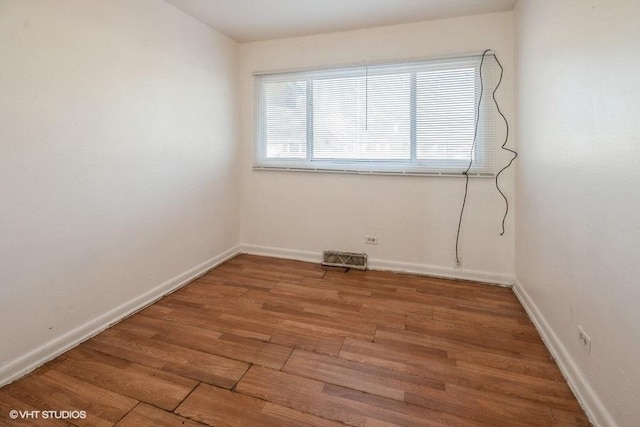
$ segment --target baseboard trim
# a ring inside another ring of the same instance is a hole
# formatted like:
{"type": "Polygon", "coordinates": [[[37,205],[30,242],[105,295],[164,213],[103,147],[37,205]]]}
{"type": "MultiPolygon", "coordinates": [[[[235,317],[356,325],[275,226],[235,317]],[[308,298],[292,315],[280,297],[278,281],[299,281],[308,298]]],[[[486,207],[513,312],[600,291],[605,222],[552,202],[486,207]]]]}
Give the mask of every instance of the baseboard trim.
{"type": "Polygon", "coordinates": [[[322,260],[322,254],[314,252],[286,249],[274,247],[254,245],[241,245],[240,248],[241,253],[253,255],[287,259],[309,262],[320,263],[322,260]]]}
{"type": "Polygon", "coordinates": [[[556,361],[560,369],[585,412],[594,426],[616,427],[617,424],[587,380],[575,361],[533,300],[519,281],[516,278],[513,289],[518,299],[523,306],[542,338],[546,346],[556,361]]]}
{"type": "Polygon", "coordinates": [[[197,278],[213,268],[240,253],[239,247],[234,247],[200,264],[154,288],[134,299],[111,310],[75,329],[46,343],[23,356],[8,363],[0,368],[0,387],[10,383],[34,370],[40,366],[103,331],[114,324],[155,302],[168,294],[173,292],[197,278]]]}
{"type": "Polygon", "coordinates": [[[392,271],[415,274],[438,277],[453,279],[474,281],[506,287],[511,287],[513,284],[513,277],[507,275],[474,270],[460,269],[424,264],[399,262],[376,259],[369,259],[369,267],[374,270],[392,271]]]}
{"type": "MultiPolygon", "coordinates": [[[[471,270],[459,269],[423,264],[399,262],[372,258],[368,258],[368,267],[373,270],[389,271],[445,278],[475,281],[509,287],[513,286],[514,278],[509,275],[479,271],[471,270]]],[[[267,256],[319,263],[322,259],[322,254],[318,252],[314,252],[255,245],[240,245],[240,252],[254,255],[267,256]]]]}

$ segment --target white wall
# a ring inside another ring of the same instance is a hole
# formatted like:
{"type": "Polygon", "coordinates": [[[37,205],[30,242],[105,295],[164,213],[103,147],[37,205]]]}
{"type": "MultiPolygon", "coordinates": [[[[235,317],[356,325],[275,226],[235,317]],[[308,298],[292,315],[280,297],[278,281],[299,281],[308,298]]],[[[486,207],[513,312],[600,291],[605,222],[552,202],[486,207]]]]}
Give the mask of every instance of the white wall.
{"type": "Polygon", "coordinates": [[[237,65],[237,44],[159,0],[0,0],[0,384],[48,355],[184,279],[215,261],[238,242],[238,184],[236,142],[235,72],[237,65]]]}
{"type": "MultiPolygon", "coordinates": [[[[242,213],[241,240],[250,251],[314,258],[326,249],[366,252],[378,267],[399,267],[422,272],[472,277],[507,282],[512,280],[514,265],[513,213],[508,217],[506,236],[499,236],[504,204],[490,179],[472,179],[460,246],[463,262],[462,269],[455,270],[455,237],[464,188],[463,178],[366,176],[266,171],[252,171],[254,135],[253,81],[251,72],[351,64],[369,61],[434,57],[481,52],[486,48],[494,48],[507,71],[498,97],[509,119],[513,122],[513,33],[511,12],[477,16],[245,44],[240,46],[242,173],[242,213]],[[365,234],[378,235],[379,245],[373,246],[364,244],[365,234]]],[[[513,170],[501,178],[507,194],[513,197],[513,170]]],[[[499,156],[499,164],[505,163],[509,156],[499,156]]]]}
{"type": "Polygon", "coordinates": [[[518,288],[537,316],[550,343],[596,422],[603,426],[638,426],[640,421],[640,264],[637,259],[640,254],[640,75],[640,2],[619,0],[537,0],[520,2],[516,12],[518,67],[518,137],[521,153],[516,183],[518,191],[516,243],[518,288]],[[577,325],[582,326],[593,341],[590,356],[580,347],[577,337],[577,325]]]}

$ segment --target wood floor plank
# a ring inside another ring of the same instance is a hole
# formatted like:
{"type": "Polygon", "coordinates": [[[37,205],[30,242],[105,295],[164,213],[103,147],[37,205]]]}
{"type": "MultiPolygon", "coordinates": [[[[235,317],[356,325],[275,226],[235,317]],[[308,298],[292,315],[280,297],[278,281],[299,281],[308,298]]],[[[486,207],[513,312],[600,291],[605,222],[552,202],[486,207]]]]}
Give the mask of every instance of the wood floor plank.
{"type": "Polygon", "coordinates": [[[355,318],[358,316],[336,315],[330,316],[322,314],[306,311],[302,308],[294,308],[290,305],[279,303],[266,303],[263,307],[263,312],[261,317],[268,321],[271,319],[277,319],[281,320],[283,324],[294,325],[299,328],[314,331],[319,331],[331,334],[364,338],[372,338],[377,327],[376,323],[360,318],[358,323],[355,318]]]}
{"type": "Polygon", "coordinates": [[[571,411],[581,411],[580,407],[568,385],[563,381],[545,379],[532,376],[474,364],[462,363],[456,363],[457,372],[452,383],[479,390],[489,391],[507,396],[517,397],[546,404],[553,408],[565,409],[571,411]]]}
{"type": "Polygon", "coordinates": [[[227,388],[233,387],[250,366],[246,363],[187,348],[118,331],[108,330],[85,343],[89,348],[147,366],[159,369],[189,378],[227,388]]]}
{"type": "Polygon", "coordinates": [[[49,368],[72,377],[134,399],[151,404],[170,411],[176,408],[181,401],[197,386],[198,382],[173,374],[130,362],[83,347],[79,347],[66,353],[55,361],[49,368]]]}
{"type": "MultiPolygon", "coordinates": [[[[333,270],[335,269],[325,267],[318,264],[281,258],[267,257],[263,256],[249,255],[245,254],[228,261],[225,265],[232,267],[243,267],[258,268],[262,270],[293,272],[297,274],[301,274],[307,277],[323,277],[328,270],[333,270]]],[[[345,269],[338,269],[335,271],[345,271],[345,269]]]]}
{"type": "Polygon", "coordinates": [[[524,323],[519,319],[501,317],[490,314],[458,309],[453,309],[446,307],[433,307],[432,315],[432,319],[442,321],[448,321],[457,324],[475,326],[480,325],[484,328],[494,330],[499,333],[510,333],[515,331],[520,332],[535,332],[530,322],[524,323]]]}
{"type": "Polygon", "coordinates": [[[328,385],[323,382],[269,369],[253,366],[237,385],[236,390],[241,393],[260,398],[279,405],[303,411],[354,426],[381,425],[422,426],[479,426],[483,424],[445,413],[430,410],[395,400],[364,393],[343,387],[328,385]]]}
{"type": "Polygon", "coordinates": [[[450,358],[461,364],[467,363],[489,367],[526,375],[534,377],[550,379],[555,381],[564,382],[564,377],[551,357],[542,359],[538,358],[526,358],[526,356],[518,355],[510,356],[479,350],[471,350],[449,349],[448,352],[450,358]]]}
{"type": "Polygon", "coordinates": [[[188,286],[180,289],[173,293],[172,295],[189,295],[194,297],[205,298],[228,297],[238,297],[249,291],[250,289],[229,284],[223,280],[218,279],[210,276],[204,276],[199,278],[188,286]]]}
{"type": "Polygon", "coordinates": [[[224,264],[208,273],[205,277],[217,280],[222,280],[226,285],[239,287],[245,289],[263,289],[267,290],[273,288],[278,283],[271,280],[253,276],[251,277],[241,276],[238,271],[233,268],[223,269],[228,266],[224,264]]]}
{"type": "Polygon", "coordinates": [[[352,315],[357,314],[361,305],[344,299],[340,297],[321,299],[314,297],[319,293],[300,286],[287,283],[281,283],[272,289],[267,291],[259,291],[253,290],[248,292],[242,296],[243,299],[255,301],[263,303],[277,303],[305,309],[312,308],[328,310],[336,315],[352,315]]]}
{"type": "Polygon", "coordinates": [[[548,351],[542,342],[539,338],[534,342],[517,340],[510,334],[499,334],[483,329],[481,325],[461,325],[446,321],[441,321],[433,319],[427,319],[413,315],[408,315],[405,330],[412,332],[439,337],[444,337],[448,339],[506,351],[516,352],[521,354],[525,353],[529,356],[533,356],[545,358],[548,357],[548,351]]]}
{"type": "Polygon", "coordinates": [[[286,324],[282,321],[265,319],[264,312],[259,316],[252,316],[252,312],[243,312],[235,314],[217,314],[213,309],[198,313],[189,310],[177,309],[163,319],[204,328],[210,328],[216,331],[277,344],[287,347],[298,347],[325,354],[337,355],[345,336],[327,333],[324,329],[317,330],[302,328],[290,323],[286,324]]]}
{"type": "Polygon", "coordinates": [[[140,403],[122,419],[116,425],[116,427],[151,427],[170,426],[193,427],[206,427],[206,425],[157,408],[153,406],[142,403],[140,403]]]}
{"type": "Polygon", "coordinates": [[[292,352],[293,348],[235,335],[197,327],[183,325],[173,322],[164,321],[142,316],[129,319],[130,322],[158,332],[153,338],[164,342],[181,346],[232,359],[256,364],[280,370],[292,352]]]}
{"type": "Polygon", "coordinates": [[[220,320],[224,322],[228,322],[235,325],[243,325],[248,328],[254,328],[260,326],[264,326],[269,330],[271,342],[286,346],[298,347],[315,352],[334,355],[338,353],[346,334],[341,334],[333,328],[318,327],[314,327],[312,323],[307,324],[293,321],[288,321],[272,322],[262,314],[253,318],[235,315],[225,315],[220,315],[220,320]]]}
{"type": "MultiPolygon", "coordinates": [[[[327,280],[306,278],[298,284],[282,283],[278,283],[271,291],[280,295],[285,295],[304,298],[307,301],[314,301],[317,303],[325,303],[330,305],[339,306],[346,308],[357,308],[361,307],[361,303],[353,296],[346,296],[340,293],[344,289],[338,286],[334,288],[326,287],[327,280]],[[321,285],[317,286],[318,282],[321,285]]],[[[361,297],[370,296],[370,292],[365,292],[361,297]]]]}
{"type": "Polygon", "coordinates": [[[174,310],[170,308],[164,307],[156,302],[156,303],[149,306],[145,308],[141,311],[135,314],[138,315],[144,315],[157,318],[160,318],[173,312],[174,310]]]}
{"type": "Polygon", "coordinates": [[[549,356],[544,358],[536,357],[528,357],[528,355],[506,350],[501,350],[484,345],[480,345],[408,331],[399,331],[394,329],[381,327],[377,330],[375,342],[384,344],[394,348],[402,348],[408,344],[440,349],[446,352],[452,360],[477,364],[542,378],[546,378],[558,381],[565,381],[553,359],[549,356]]]}
{"type": "Polygon", "coordinates": [[[513,297],[511,290],[507,288],[498,286],[485,286],[485,284],[476,281],[457,279],[449,279],[445,278],[402,273],[390,271],[358,270],[348,270],[348,277],[353,280],[365,281],[371,283],[387,283],[405,289],[419,289],[427,287],[435,287],[446,292],[455,292],[462,290],[469,293],[483,295],[490,295],[493,297],[501,296],[507,298],[513,297]]]}
{"type": "Polygon", "coordinates": [[[427,347],[411,344],[400,343],[396,344],[363,342],[347,338],[340,353],[339,357],[350,361],[392,369],[404,373],[473,389],[486,391],[512,397],[518,397],[564,409],[573,410],[578,410],[573,394],[565,383],[554,380],[541,378],[484,366],[466,363],[461,363],[440,354],[433,354],[433,350],[427,347]]]}
{"type": "Polygon", "coordinates": [[[210,425],[219,426],[233,426],[244,427],[263,426],[267,427],[292,426],[337,426],[341,424],[306,413],[277,405],[245,395],[211,386],[202,384],[177,408],[176,413],[192,419],[198,420],[210,425]]]}
{"type": "MultiPolygon", "coordinates": [[[[306,277],[305,272],[300,272],[283,270],[269,269],[257,265],[255,266],[250,266],[240,267],[239,269],[235,268],[232,272],[233,275],[248,279],[255,279],[268,280],[272,282],[287,282],[296,283],[306,277]]],[[[219,272],[217,272],[216,277],[224,277],[225,270],[229,266],[223,265],[219,272]]]]}
{"type": "MultiPolygon", "coordinates": [[[[358,322],[362,321],[373,322],[378,325],[382,325],[403,328],[406,314],[389,311],[378,305],[370,305],[371,293],[366,291],[366,295],[348,295],[338,289],[328,289],[322,286],[315,286],[313,281],[306,279],[299,285],[287,283],[280,283],[270,291],[276,301],[282,301],[282,296],[293,297],[292,302],[298,302],[305,311],[324,315],[345,316],[344,320],[358,322]]],[[[426,309],[428,313],[431,309],[426,309]]],[[[424,309],[419,312],[424,313],[424,309]]]]}
{"type": "Polygon", "coordinates": [[[382,367],[389,367],[403,371],[407,371],[407,366],[412,365],[420,367],[435,363],[455,367],[456,361],[450,358],[446,351],[433,347],[399,341],[387,342],[376,342],[364,341],[351,338],[346,338],[339,354],[340,358],[360,363],[369,364],[382,367]]]}
{"type": "Polygon", "coordinates": [[[197,312],[177,308],[170,314],[162,317],[162,319],[180,324],[193,326],[205,329],[209,328],[219,333],[229,333],[235,335],[267,342],[271,340],[271,335],[274,331],[273,327],[266,326],[259,322],[256,324],[242,321],[246,318],[238,316],[238,321],[236,322],[232,319],[223,318],[223,314],[217,313],[214,309],[197,312]]]}
{"type": "Polygon", "coordinates": [[[35,412],[43,410],[42,408],[33,406],[14,396],[14,392],[9,389],[5,392],[4,389],[0,389],[0,426],[51,427],[66,427],[70,424],[64,420],[50,419],[44,419],[39,416],[33,415],[35,412]],[[10,411],[19,411],[16,419],[10,417],[10,411]]]}
{"type": "Polygon", "coordinates": [[[324,279],[311,278],[307,277],[298,283],[308,289],[309,288],[326,291],[335,292],[344,299],[348,300],[352,300],[356,302],[363,301],[366,297],[371,296],[372,292],[362,287],[352,286],[346,286],[334,280],[323,278],[324,279]]]}
{"type": "Polygon", "coordinates": [[[551,412],[557,426],[570,427],[588,427],[591,425],[588,418],[582,410],[576,411],[569,411],[561,409],[555,408],[551,408],[551,412]]]}
{"type": "Polygon", "coordinates": [[[400,330],[384,327],[378,327],[374,340],[375,342],[386,343],[399,342],[410,343],[443,350],[449,353],[456,351],[477,351],[517,358],[521,357],[520,353],[506,349],[502,349],[489,346],[482,342],[478,343],[471,343],[443,336],[431,335],[414,331],[400,330]]]}
{"type": "Polygon", "coordinates": [[[431,392],[422,389],[420,393],[406,392],[404,401],[420,406],[449,413],[455,413],[463,417],[496,426],[513,427],[511,426],[530,427],[536,426],[544,427],[553,426],[554,422],[548,406],[531,402],[521,399],[515,399],[483,391],[447,384],[447,392],[431,392]]]}
{"type": "Polygon", "coordinates": [[[69,411],[86,411],[86,418],[80,419],[67,420],[80,427],[85,426],[112,426],[134,407],[138,401],[81,381],[47,368],[16,382],[12,383],[2,390],[31,406],[40,410],[69,411]]]}
{"type": "Polygon", "coordinates": [[[533,419],[538,425],[550,425],[545,423],[553,422],[546,406],[542,404],[482,390],[477,390],[447,382],[445,391],[445,381],[455,377],[453,372],[443,373],[421,376],[418,369],[408,373],[386,368],[376,368],[369,365],[296,350],[282,370],[285,372],[365,392],[379,396],[412,403],[432,409],[451,411],[482,422],[496,423],[504,420],[522,425],[532,419],[522,418],[522,414],[543,411],[539,420],[533,419]],[[481,408],[477,401],[485,405],[479,410],[468,410],[469,402],[474,402],[475,407],[481,408]]]}
{"type": "Polygon", "coordinates": [[[395,293],[399,299],[403,295],[420,293],[426,302],[430,296],[442,296],[460,300],[478,301],[484,299],[490,302],[497,301],[519,305],[517,299],[513,294],[510,289],[493,286],[484,286],[476,282],[428,277],[390,272],[349,270],[348,274],[338,274],[328,271],[324,278],[346,286],[361,287],[378,292],[388,292],[395,293]]]}
{"type": "Polygon", "coordinates": [[[406,391],[418,391],[424,388],[430,388],[444,390],[445,386],[444,382],[428,378],[421,377],[396,370],[360,363],[319,354],[296,350],[291,356],[282,371],[297,375],[322,381],[326,383],[334,384],[397,400],[402,401],[406,391]]]}
{"type": "Polygon", "coordinates": [[[310,288],[328,295],[332,293],[336,293],[341,301],[360,305],[365,309],[382,313],[399,314],[403,316],[408,313],[412,313],[426,316],[430,316],[432,308],[428,305],[421,302],[414,301],[411,296],[403,295],[399,296],[395,291],[382,292],[380,288],[375,286],[366,287],[346,281],[350,285],[346,286],[341,280],[336,281],[324,279],[320,280],[307,278],[300,283],[306,289],[310,288]]]}
{"type": "MultiPolygon", "coordinates": [[[[463,300],[457,301],[453,308],[480,313],[486,313],[497,316],[517,319],[524,322],[530,322],[526,313],[522,307],[516,303],[496,303],[486,299],[482,299],[478,301],[469,301],[463,300]]],[[[444,303],[443,306],[447,306],[444,303]]]]}

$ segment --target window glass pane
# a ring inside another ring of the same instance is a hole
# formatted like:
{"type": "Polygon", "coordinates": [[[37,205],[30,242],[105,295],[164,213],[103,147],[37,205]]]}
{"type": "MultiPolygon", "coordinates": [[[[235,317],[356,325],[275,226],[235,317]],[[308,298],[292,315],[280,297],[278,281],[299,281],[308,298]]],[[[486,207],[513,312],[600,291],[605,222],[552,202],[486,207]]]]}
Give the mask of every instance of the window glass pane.
{"type": "Polygon", "coordinates": [[[375,75],[363,71],[346,76],[323,78],[313,80],[313,129],[314,159],[352,159],[373,160],[386,159],[397,160],[410,158],[410,73],[375,75]]]}
{"type": "Polygon", "coordinates": [[[474,137],[475,119],[477,104],[475,87],[477,70],[472,67],[465,68],[419,72],[416,75],[416,107],[417,159],[422,160],[441,160],[460,161],[469,160],[474,137]]]}
{"type": "Polygon", "coordinates": [[[264,134],[266,141],[266,158],[295,158],[302,159],[306,158],[307,134],[306,122],[307,118],[307,90],[306,81],[278,81],[274,82],[265,82],[263,87],[264,95],[264,134]]]}

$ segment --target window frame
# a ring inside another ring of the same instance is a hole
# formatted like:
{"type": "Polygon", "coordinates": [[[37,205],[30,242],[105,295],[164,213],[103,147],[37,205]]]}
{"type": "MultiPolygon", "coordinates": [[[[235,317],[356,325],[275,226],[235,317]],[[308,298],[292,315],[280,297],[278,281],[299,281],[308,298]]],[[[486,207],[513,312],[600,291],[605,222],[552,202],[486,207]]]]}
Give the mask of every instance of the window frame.
{"type": "Polygon", "coordinates": [[[477,177],[495,177],[495,113],[490,95],[495,86],[495,60],[493,54],[486,54],[480,71],[482,55],[470,55],[446,58],[377,63],[363,65],[301,70],[295,71],[254,73],[255,145],[253,170],[276,170],[368,174],[395,175],[452,176],[464,176],[463,172],[469,165],[469,159],[459,160],[421,160],[417,158],[418,145],[417,128],[417,73],[439,69],[454,69],[461,66],[473,66],[475,70],[474,101],[476,112],[473,116],[483,124],[477,128],[478,136],[475,142],[472,168],[467,175],[477,177]],[[356,76],[369,67],[395,70],[410,73],[410,137],[409,146],[410,158],[401,160],[381,159],[313,159],[314,140],[313,103],[313,80],[319,76],[326,78],[333,75],[343,77],[351,73],[356,76]],[[267,82],[276,80],[289,81],[306,81],[306,158],[270,158],[266,156],[267,144],[262,138],[265,134],[265,107],[263,86],[267,82]],[[479,119],[477,116],[478,101],[482,91],[479,119]],[[438,165],[447,164],[446,168],[438,165]]]}

